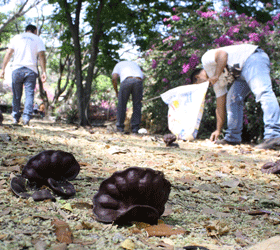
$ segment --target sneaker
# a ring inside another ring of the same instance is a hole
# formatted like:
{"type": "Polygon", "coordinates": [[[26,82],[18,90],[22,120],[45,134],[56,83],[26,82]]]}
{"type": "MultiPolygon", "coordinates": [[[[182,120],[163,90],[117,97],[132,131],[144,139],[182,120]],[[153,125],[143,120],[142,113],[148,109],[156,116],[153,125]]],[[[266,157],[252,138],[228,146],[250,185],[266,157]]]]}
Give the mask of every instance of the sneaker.
{"type": "Polygon", "coordinates": [[[267,139],[265,140],[260,144],[256,146],[255,147],[255,148],[260,149],[280,149],[280,137],[276,137],[276,138],[267,139]]]}
{"type": "Polygon", "coordinates": [[[15,125],[19,125],[19,120],[18,120],[15,118],[13,118],[13,120],[12,124],[15,125]]]}
{"type": "Polygon", "coordinates": [[[214,143],[216,144],[221,145],[240,145],[240,142],[231,142],[224,139],[220,139],[222,140],[218,140],[214,143]]]}
{"type": "Polygon", "coordinates": [[[23,125],[25,126],[29,126],[29,120],[23,120],[23,125]]]}

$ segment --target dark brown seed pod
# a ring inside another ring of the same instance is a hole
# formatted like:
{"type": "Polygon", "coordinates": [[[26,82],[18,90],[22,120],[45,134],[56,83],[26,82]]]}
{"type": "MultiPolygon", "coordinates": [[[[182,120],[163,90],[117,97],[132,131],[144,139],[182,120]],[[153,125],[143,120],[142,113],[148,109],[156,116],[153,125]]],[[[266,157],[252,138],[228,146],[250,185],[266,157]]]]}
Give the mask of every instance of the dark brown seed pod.
{"type": "Polygon", "coordinates": [[[131,167],[123,171],[117,171],[110,177],[101,183],[98,193],[93,196],[93,212],[97,219],[99,221],[107,223],[115,222],[117,224],[128,224],[133,221],[139,221],[151,224],[157,224],[159,217],[163,214],[165,207],[165,203],[167,202],[171,188],[170,182],[164,178],[164,173],[148,168],[131,167]]]}
{"type": "Polygon", "coordinates": [[[176,141],[176,136],[173,134],[166,134],[165,136],[164,134],[163,141],[165,142],[166,146],[170,146],[172,143],[176,141]]]}
{"type": "Polygon", "coordinates": [[[11,189],[15,195],[16,195],[23,198],[27,198],[27,199],[32,196],[27,192],[28,180],[24,178],[20,177],[13,177],[10,183],[11,189]]]}
{"type": "Polygon", "coordinates": [[[0,124],[1,126],[4,119],[3,116],[1,109],[0,112],[0,124]]]}
{"type": "Polygon", "coordinates": [[[52,195],[50,191],[46,189],[42,189],[44,190],[39,190],[34,192],[32,195],[32,197],[34,201],[38,201],[49,200],[56,201],[56,200],[52,195]]]}
{"type": "Polygon", "coordinates": [[[80,166],[79,164],[71,153],[66,152],[58,150],[57,151],[53,150],[46,150],[32,157],[23,168],[22,173],[22,177],[27,178],[31,182],[35,182],[39,186],[48,185],[48,179],[51,178],[57,181],[73,180],[78,174],[80,170],[80,166]]]}
{"type": "Polygon", "coordinates": [[[261,171],[262,173],[273,174],[280,174],[280,160],[279,160],[275,162],[269,162],[265,164],[261,167],[261,171]]]}
{"type": "Polygon", "coordinates": [[[29,191],[33,190],[32,189],[31,185],[30,187],[30,182],[26,179],[22,177],[13,177],[10,184],[12,190],[14,194],[20,197],[28,199],[28,198],[32,197],[34,200],[35,201],[42,201],[48,199],[54,201],[56,200],[51,194],[49,190],[45,189],[36,191],[31,195],[29,191]]]}

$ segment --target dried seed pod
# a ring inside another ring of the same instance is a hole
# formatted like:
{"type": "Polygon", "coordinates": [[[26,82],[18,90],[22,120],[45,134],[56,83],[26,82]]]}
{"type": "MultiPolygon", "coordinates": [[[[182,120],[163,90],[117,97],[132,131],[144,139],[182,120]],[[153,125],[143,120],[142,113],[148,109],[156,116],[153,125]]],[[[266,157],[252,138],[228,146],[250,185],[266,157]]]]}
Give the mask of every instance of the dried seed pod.
{"type": "Polygon", "coordinates": [[[28,198],[32,197],[34,200],[35,201],[42,201],[48,199],[54,201],[56,200],[51,194],[49,190],[45,189],[36,191],[31,195],[29,191],[33,189],[34,188],[30,186],[30,182],[26,179],[22,177],[13,177],[10,184],[12,190],[14,194],[20,197],[28,199],[28,198]]]}
{"type": "Polygon", "coordinates": [[[13,177],[11,180],[10,187],[11,185],[11,190],[18,196],[23,198],[27,198],[28,199],[31,195],[27,192],[28,180],[24,178],[20,177],[13,177]]]}
{"type": "Polygon", "coordinates": [[[34,201],[38,201],[49,200],[56,201],[56,200],[52,195],[50,191],[46,189],[42,189],[44,190],[39,190],[34,192],[32,195],[32,197],[34,201]]]}
{"type": "Polygon", "coordinates": [[[261,167],[261,171],[262,173],[273,174],[280,174],[280,160],[279,160],[274,163],[275,162],[269,162],[265,164],[261,167]]]}
{"type": "Polygon", "coordinates": [[[22,177],[27,178],[31,182],[36,182],[38,186],[48,185],[48,179],[51,178],[57,181],[73,180],[78,174],[80,170],[80,166],[79,164],[71,153],[66,152],[58,150],[57,151],[53,150],[46,150],[32,157],[23,168],[22,173],[22,177]]]}
{"type": "Polygon", "coordinates": [[[148,168],[131,167],[123,171],[116,172],[110,177],[101,183],[98,193],[93,198],[93,212],[98,221],[109,223],[114,222],[117,224],[126,224],[135,221],[140,221],[152,224],[157,224],[158,219],[163,213],[165,208],[164,207],[168,199],[171,187],[170,182],[164,178],[164,173],[148,168]]]}
{"type": "Polygon", "coordinates": [[[172,143],[176,141],[176,136],[173,134],[166,134],[165,136],[164,134],[163,141],[165,142],[166,146],[170,146],[172,143]]]}
{"type": "Polygon", "coordinates": [[[1,109],[0,112],[0,124],[1,126],[4,119],[3,116],[1,109]]]}
{"type": "MultiPolygon", "coordinates": [[[[57,194],[61,196],[68,197],[75,195],[76,192],[74,186],[65,180],[73,180],[78,174],[80,170],[80,166],[72,154],[64,151],[46,150],[32,157],[23,168],[22,173],[22,179],[15,178],[11,183],[11,188],[15,190],[14,193],[20,196],[24,196],[19,193],[25,194],[24,178],[28,179],[31,184],[35,183],[36,187],[40,187],[44,185],[48,186],[57,194]]],[[[40,193],[35,193],[33,198],[38,201],[40,200],[47,199],[46,196],[53,200],[47,192],[42,192],[40,193]]]]}

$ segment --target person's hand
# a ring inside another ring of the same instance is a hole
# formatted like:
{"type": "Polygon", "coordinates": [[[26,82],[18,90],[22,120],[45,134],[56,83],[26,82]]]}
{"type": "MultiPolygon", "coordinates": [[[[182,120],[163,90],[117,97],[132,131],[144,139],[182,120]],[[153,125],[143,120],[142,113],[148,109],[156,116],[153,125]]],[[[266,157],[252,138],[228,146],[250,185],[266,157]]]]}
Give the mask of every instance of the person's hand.
{"type": "Polygon", "coordinates": [[[217,76],[212,76],[214,77],[210,77],[208,80],[211,86],[213,86],[219,79],[219,77],[217,76]]]}
{"type": "Polygon", "coordinates": [[[5,73],[5,71],[3,69],[0,74],[0,79],[4,79],[5,73]]]}
{"type": "Polygon", "coordinates": [[[210,139],[210,140],[215,142],[216,141],[217,141],[220,134],[220,131],[216,130],[211,134],[210,139]]]}
{"type": "Polygon", "coordinates": [[[41,79],[42,83],[45,83],[47,78],[47,77],[45,72],[44,71],[41,75],[41,79]]]}

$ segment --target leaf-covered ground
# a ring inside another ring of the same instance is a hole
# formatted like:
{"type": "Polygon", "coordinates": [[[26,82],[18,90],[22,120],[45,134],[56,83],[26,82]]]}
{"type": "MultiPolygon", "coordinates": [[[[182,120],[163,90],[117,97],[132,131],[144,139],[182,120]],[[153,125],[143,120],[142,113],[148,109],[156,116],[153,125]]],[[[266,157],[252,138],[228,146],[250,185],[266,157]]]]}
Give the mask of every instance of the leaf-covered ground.
{"type": "Polygon", "coordinates": [[[192,142],[178,141],[179,147],[166,147],[161,136],[151,135],[139,136],[115,134],[111,127],[103,128],[85,128],[33,119],[29,127],[11,126],[11,115],[5,114],[4,126],[0,128],[0,249],[181,249],[185,246],[198,245],[213,249],[253,249],[256,244],[280,234],[280,184],[278,175],[261,173],[261,166],[270,161],[274,162],[279,159],[279,151],[254,149],[252,145],[230,146],[218,146],[207,140],[199,140],[192,142]],[[165,176],[172,184],[172,188],[161,223],[185,230],[185,234],[174,235],[166,237],[149,236],[146,229],[137,225],[122,227],[100,223],[96,221],[92,212],[92,199],[102,181],[116,171],[125,169],[132,166],[147,167],[164,172],[165,176]],[[73,183],[77,192],[76,197],[66,200],[57,197],[56,202],[47,201],[35,202],[31,199],[22,199],[15,196],[10,189],[11,178],[20,174],[22,168],[31,156],[48,149],[68,151],[73,154],[81,166],[81,172],[73,183]],[[59,242],[53,223],[54,219],[60,219],[68,225],[73,235],[73,243],[69,244],[59,242]]]}

